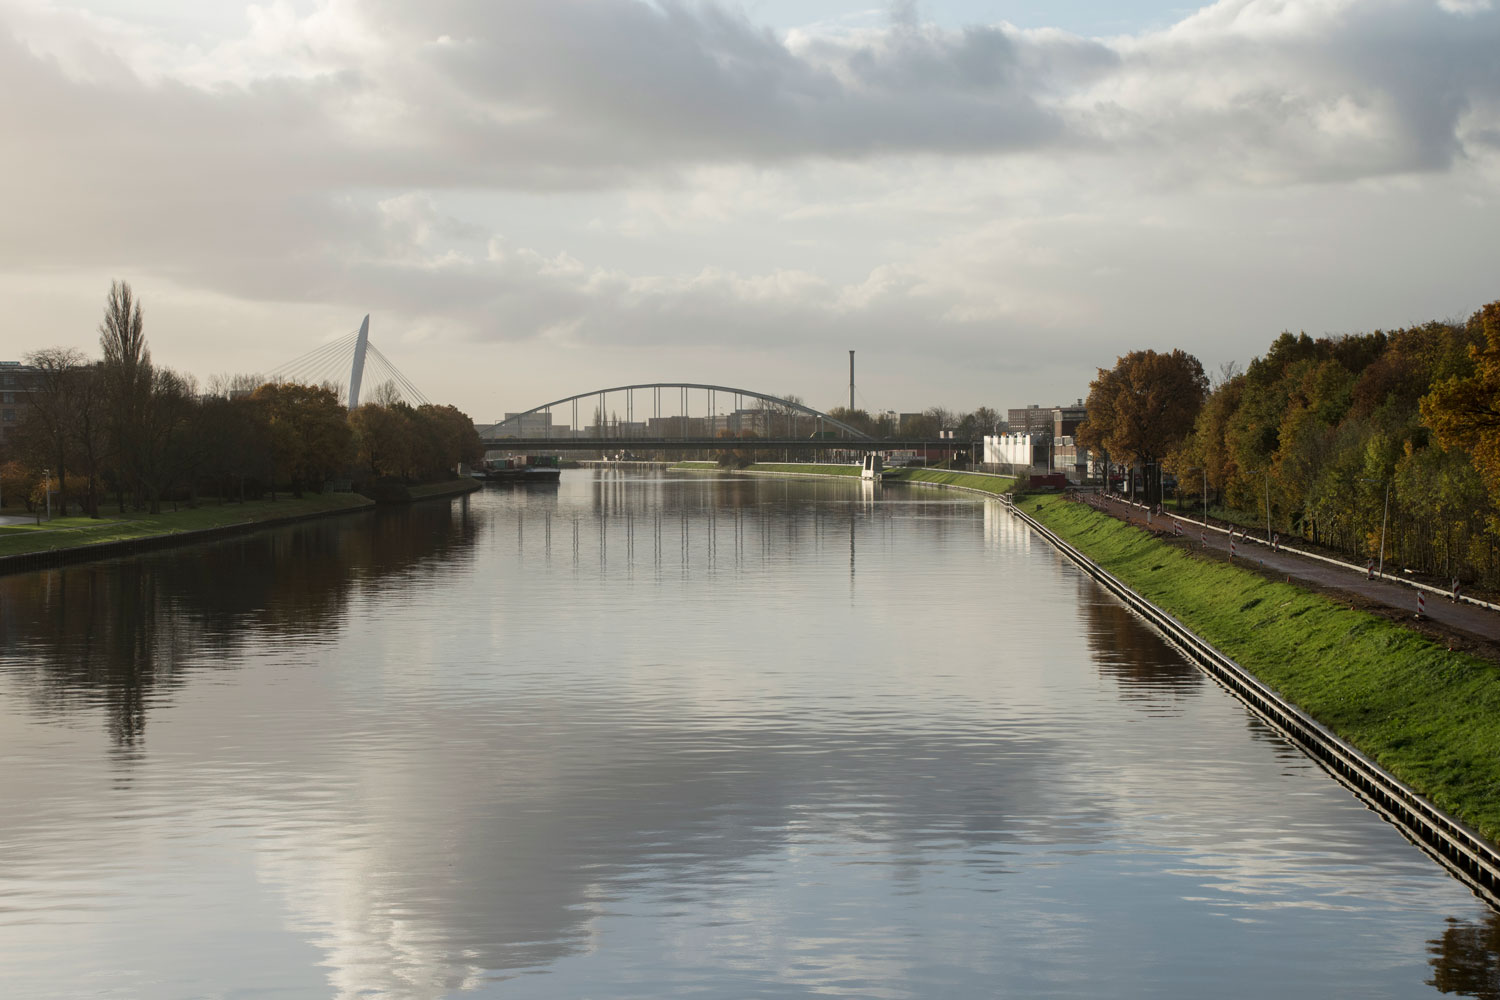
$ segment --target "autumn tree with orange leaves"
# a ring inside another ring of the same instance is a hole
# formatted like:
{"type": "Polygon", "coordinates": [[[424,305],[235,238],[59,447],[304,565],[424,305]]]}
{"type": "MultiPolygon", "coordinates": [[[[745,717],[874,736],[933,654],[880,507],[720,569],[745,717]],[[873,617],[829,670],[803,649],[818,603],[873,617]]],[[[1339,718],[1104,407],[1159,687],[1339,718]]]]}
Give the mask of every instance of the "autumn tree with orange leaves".
{"type": "Polygon", "coordinates": [[[1148,503],[1160,499],[1160,461],[1192,431],[1208,391],[1208,381],[1198,359],[1177,348],[1167,354],[1150,350],[1134,351],[1118,359],[1114,369],[1099,369],[1086,401],[1087,419],[1077,430],[1078,442],[1106,453],[1111,461],[1144,465],[1149,471],[1147,485],[1148,503]]]}
{"type": "Polygon", "coordinates": [[[1483,346],[1475,344],[1468,349],[1475,369],[1468,377],[1452,376],[1437,385],[1420,402],[1421,416],[1445,448],[1459,448],[1467,451],[1492,497],[1500,496],[1500,300],[1487,305],[1470,320],[1470,327],[1483,335],[1483,346]]]}

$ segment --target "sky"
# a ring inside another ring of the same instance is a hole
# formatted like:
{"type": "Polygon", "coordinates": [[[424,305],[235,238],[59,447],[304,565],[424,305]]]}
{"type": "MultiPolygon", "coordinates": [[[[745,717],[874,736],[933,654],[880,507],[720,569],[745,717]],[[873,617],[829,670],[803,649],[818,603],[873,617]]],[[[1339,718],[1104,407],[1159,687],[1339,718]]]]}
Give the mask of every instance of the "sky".
{"type": "Polygon", "coordinates": [[[52,345],[97,350],[97,328],[111,279],[132,282],[155,361],[198,376],[271,370],[371,319],[371,341],[432,400],[453,403],[481,422],[572,394],[633,382],[705,382],[798,397],[821,409],[847,402],[848,350],[857,351],[857,403],[871,410],[1052,404],[1084,396],[1096,371],[1132,349],[1189,350],[1212,372],[1260,353],[1281,330],[1335,335],[1467,316],[1500,293],[1500,14],[1492,0],[1226,0],[1201,8],[1146,2],[914,2],[621,0],[284,0],[247,6],[191,0],[0,0],[0,184],[8,194],[0,218],[0,360],[52,345]]]}

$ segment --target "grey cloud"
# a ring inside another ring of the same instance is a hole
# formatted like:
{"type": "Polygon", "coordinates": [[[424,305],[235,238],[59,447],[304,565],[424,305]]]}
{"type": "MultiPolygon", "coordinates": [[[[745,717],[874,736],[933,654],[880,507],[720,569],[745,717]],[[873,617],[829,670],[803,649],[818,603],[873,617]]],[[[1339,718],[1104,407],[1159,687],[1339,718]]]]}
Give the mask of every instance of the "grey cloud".
{"type": "MultiPolygon", "coordinates": [[[[491,340],[560,335],[582,344],[801,343],[829,336],[901,347],[919,330],[956,350],[1013,340],[1020,364],[1056,354],[1056,333],[1033,316],[1026,325],[966,318],[961,306],[908,273],[869,295],[812,274],[784,284],[714,271],[656,280],[639,260],[624,274],[595,262],[563,269],[534,254],[487,261],[474,222],[444,217],[446,192],[539,192],[669,187],[692,167],[723,163],[794,167],[809,160],[934,155],[1031,158],[1040,174],[1077,158],[1125,195],[1144,185],[1282,185],[1445,170],[1464,158],[1491,156],[1500,122],[1500,14],[1486,9],[1455,16],[1424,0],[1381,0],[1341,6],[1226,0],[1165,32],[1109,42],[990,25],[949,32],[904,17],[877,31],[783,38],[716,4],[536,0],[348,3],[346,37],[302,55],[322,72],[188,82],[169,65],[139,76],[109,38],[83,39],[64,60],[21,40],[27,29],[0,6],[0,88],[19,97],[0,103],[0,128],[18,151],[0,169],[12,197],[0,242],[0,269],[119,266],[250,300],[371,303],[407,317],[444,316],[449,327],[491,340]]],[[[1049,291],[1067,297],[1077,285],[1048,273],[1049,291]]],[[[1017,281],[1014,261],[994,281],[1017,281]]]]}
{"type": "Polygon", "coordinates": [[[1265,0],[1227,1],[1163,34],[1111,45],[1057,33],[978,26],[955,32],[899,22],[882,31],[788,42],[717,6],[568,0],[407,4],[372,0],[349,8],[381,45],[328,54],[335,71],[307,78],[273,77],[207,89],[167,81],[148,85],[112,65],[107,44],[99,43],[97,81],[77,81],[0,31],[8,90],[29,95],[0,113],[10,134],[23,138],[36,166],[83,189],[110,189],[125,197],[211,187],[214,179],[263,185],[269,196],[371,187],[555,189],[629,184],[688,165],[717,162],[782,162],[809,157],[857,158],[886,153],[989,154],[1053,149],[1154,149],[1162,156],[1208,154],[1219,173],[1239,155],[1274,162],[1292,180],[1441,168],[1462,152],[1459,123],[1467,108],[1500,97],[1500,15],[1488,10],[1458,17],[1423,2],[1368,3],[1279,35],[1250,30],[1265,0]],[[1369,116],[1364,129],[1331,135],[1327,124],[1340,107],[1369,116]]]}
{"type": "MultiPolygon", "coordinates": [[[[1463,115],[1500,100],[1500,13],[1482,11],[1460,16],[1414,0],[1363,4],[1275,33],[1253,30],[1267,16],[1265,0],[1227,0],[1165,33],[1114,43],[998,26],[948,31],[901,21],[882,31],[786,41],[717,6],[557,0],[408,4],[372,0],[349,8],[360,22],[347,30],[378,36],[382,43],[327,54],[332,71],[309,77],[271,77],[207,88],[164,80],[150,85],[129,75],[100,40],[93,78],[78,81],[0,30],[0,82],[25,98],[0,109],[0,122],[29,155],[6,173],[75,195],[132,199],[217,199],[242,186],[263,203],[373,188],[548,190],[629,186],[707,162],[785,163],[809,157],[860,158],[893,153],[976,154],[1076,150],[1132,152],[1202,166],[1216,178],[1317,180],[1443,168],[1463,153],[1463,115]]],[[[1497,123],[1471,122],[1476,139],[1497,123]]]]}
{"type": "Polygon", "coordinates": [[[1500,45],[1500,16],[1490,11],[1459,17],[1424,1],[1390,0],[1322,7],[1251,0],[1224,0],[1167,32],[1127,46],[1121,72],[1102,89],[1112,95],[1131,94],[1136,100],[1113,102],[1100,117],[1083,114],[1079,127],[1097,124],[1122,147],[1197,153],[1217,177],[1277,183],[1337,181],[1390,174],[1444,170],[1465,154],[1465,114],[1480,113],[1500,95],[1500,64],[1491,55],[1500,45]]]}
{"type": "Polygon", "coordinates": [[[426,99],[390,125],[434,147],[467,154],[428,171],[449,172],[450,182],[531,185],[612,183],[637,174],[708,162],[780,162],[808,157],[856,158],[887,153],[990,154],[1020,151],[1157,147],[1167,154],[1196,154],[1220,145],[1274,163],[1292,180],[1440,169],[1461,153],[1460,119],[1478,101],[1500,96],[1500,68],[1490,54],[1500,43],[1500,16],[1491,10],[1458,16],[1418,0],[1385,0],[1328,10],[1256,0],[1227,0],[1165,33],[1114,43],[992,25],[947,31],[901,19],[882,31],[784,40],[715,5],[554,2],[367,6],[363,16],[390,37],[395,56],[360,68],[365,86],[426,99]],[[1367,116],[1346,134],[1336,128],[1340,108],[1367,116]]]}
{"type": "Polygon", "coordinates": [[[423,121],[410,123],[438,141],[460,135],[475,158],[457,169],[474,178],[502,181],[518,163],[548,163],[556,170],[592,172],[600,163],[627,170],[694,162],[777,160],[805,156],[860,156],[883,150],[970,150],[1032,147],[1062,138],[1060,119],[1036,102],[1010,36],[998,30],[976,30],[954,39],[899,34],[894,45],[821,46],[799,55],[770,33],[714,6],[558,3],[387,9],[409,55],[392,68],[395,80],[409,74],[458,99],[421,111],[423,121]],[[443,36],[451,42],[417,44],[443,36]]]}

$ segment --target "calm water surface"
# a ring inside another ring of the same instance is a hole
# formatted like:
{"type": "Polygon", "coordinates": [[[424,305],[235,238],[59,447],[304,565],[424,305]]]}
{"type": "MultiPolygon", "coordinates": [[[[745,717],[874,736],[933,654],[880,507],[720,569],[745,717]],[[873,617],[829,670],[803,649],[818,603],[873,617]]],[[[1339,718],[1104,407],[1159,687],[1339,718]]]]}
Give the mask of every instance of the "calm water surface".
{"type": "Polygon", "coordinates": [[[557,489],[488,491],[465,500],[331,520],[203,547],[0,580],[0,996],[11,997],[1182,997],[1500,997],[1500,924],[1472,895],[993,504],[911,488],[569,471],[557,489]]]}

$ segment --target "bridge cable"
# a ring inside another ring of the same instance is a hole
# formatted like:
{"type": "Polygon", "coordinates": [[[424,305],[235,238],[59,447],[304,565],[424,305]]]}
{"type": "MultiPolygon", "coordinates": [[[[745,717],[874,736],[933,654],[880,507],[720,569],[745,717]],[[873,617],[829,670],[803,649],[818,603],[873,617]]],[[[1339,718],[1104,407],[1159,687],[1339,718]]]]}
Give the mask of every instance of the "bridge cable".
{"type": "Polygon", "coordinates": [[[321,345],[271,370],[267,375],[272,379],[293,377],[305,371],[310,367],[315,365],[321,368],[325,361],[348,351],[352,348],[357,331],[321,345]]]}
{"type": "Polygon", "coordinates": [[[431,404],[430,400],[417,388],[415,384],[390,362],[373,344],[369,344],[368,349],[403,388],[409,392],[413,398],[423,404],[431,404]]]}

